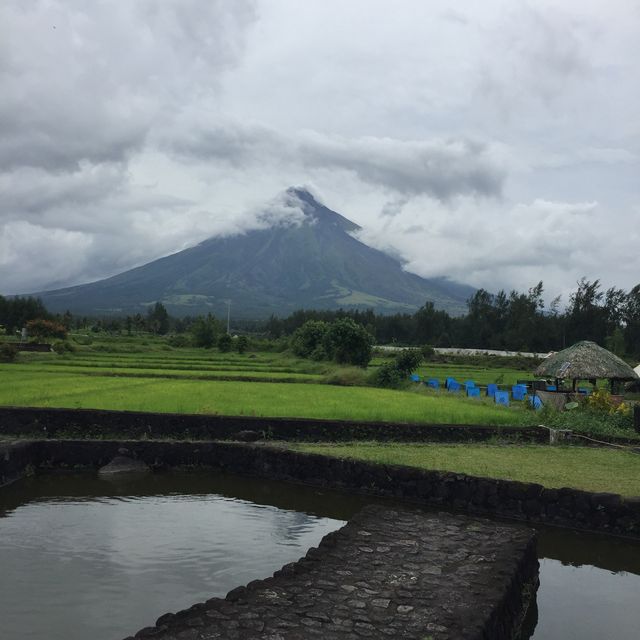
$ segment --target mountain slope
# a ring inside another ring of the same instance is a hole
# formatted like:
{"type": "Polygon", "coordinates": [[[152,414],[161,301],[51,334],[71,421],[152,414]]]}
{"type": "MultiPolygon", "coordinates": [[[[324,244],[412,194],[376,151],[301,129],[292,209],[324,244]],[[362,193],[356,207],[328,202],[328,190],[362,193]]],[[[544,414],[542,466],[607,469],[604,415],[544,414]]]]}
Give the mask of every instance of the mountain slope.
{"type": "Polygon", "coordinates": [[[438,307],[455,314],[464,311],[466,299],[474,292],[472,288],[443,279],[425,279],[405,271],[397,260],[360,242],[349,233],[360,228],[339,214],[321,205],[304,189],[288,189],[287,206],[294,215],[270,226],[229,237],[211,238],[196,246],[98,282],[37,294],[50,310],[92,314],[115,314],[144,312],[149,304],[161,300],[173,315],[226,312],[226,300],[230,299],[235,316],[264,318],[272,314],[283,316],[299,308],[373,308],[379,312],[413,311],[430,299],[438,307]]]}

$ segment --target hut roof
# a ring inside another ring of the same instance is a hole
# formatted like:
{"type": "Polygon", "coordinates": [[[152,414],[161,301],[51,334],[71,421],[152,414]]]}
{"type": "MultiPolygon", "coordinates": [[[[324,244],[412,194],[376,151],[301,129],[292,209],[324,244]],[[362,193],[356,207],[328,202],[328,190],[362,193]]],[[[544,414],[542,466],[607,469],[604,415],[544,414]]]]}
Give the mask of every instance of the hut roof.
{"type": "Polygon", "coordinates": [[[609,351],[590,341],[581,341],[549,357],[536,369],[535,374],[544,377],[571,379],[588,379],[597,378],[626,380],[637,379],[638,375],[630,366],[617,356],[609,351]]]}

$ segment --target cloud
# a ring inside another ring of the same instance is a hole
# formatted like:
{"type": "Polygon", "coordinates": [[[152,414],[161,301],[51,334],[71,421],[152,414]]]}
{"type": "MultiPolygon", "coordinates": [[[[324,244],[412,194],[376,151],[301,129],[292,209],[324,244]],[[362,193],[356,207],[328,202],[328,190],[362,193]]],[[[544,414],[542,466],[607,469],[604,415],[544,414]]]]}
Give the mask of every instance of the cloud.
{"type": "Polygon", "coordinates": [[[0,69],[2,73],[2,91],[0,95],[0,170],[22,166],[40,167],[56,172],[76,169],[81,161],[96,163],[120,161],[141,147],[150,128],[179,108],[185,95],[192,93],[208,96],[216,92],[218,74],[234,63],[241,50],[244,30],[254,18],[251,3],[242,0],[230,4],[222,1],[173,0],[157,3],[148,0],[134,3],[95,3],[89,8],[80,0],[25,1],[4,1],[0,10],[0,69]]]}
{"type": "Polygon", "coordinates": [[[637,113],[640,85],[634,64],[640,55],[640,13],[634,0],[612,0],[606,3],[492,0],[451,7],[447,0],[409,1],[393,13],[382,0],[328,0],[299,7],[293,0],[184,0],[85,3],[80,0],[5,0],[0,9],[0,292],[16,292],[101,278],[199,242],[211,235],[235,233],[267,224],[299,224],[303,209],[272,197],[293,184],[313,182],[325,196],[326,205],[362,225],[364,237],[403,258],[422,275],[450,275],[479,286],[524,288],[541,277],[560,291],[586,274],[620,286],[636,285],[639,204],[640,128],[637,113]]]}
{"type": "Polygon", "coordinates": [[[506,173],[501,161],[500,145],[464,138],[424,140],[407,140],[375,137],[349,138],[306,130],[289,136],[263,126],[245,124],[232,121],[220,122],[214,120],[211,125],[200,123],[191,127],[187,124],[178,125],[171,134],[161,133],[158,142],[159,148],[186,162],[213,162],[226,163],[238,168],[267,164],[284,166],[301,165],[311,172],[323,169],[348,172],[367,184],[380,186],[407,197],[424,194],[445,200],[461,195],[472,195],[482,197],[499,197],[506,173]]]}

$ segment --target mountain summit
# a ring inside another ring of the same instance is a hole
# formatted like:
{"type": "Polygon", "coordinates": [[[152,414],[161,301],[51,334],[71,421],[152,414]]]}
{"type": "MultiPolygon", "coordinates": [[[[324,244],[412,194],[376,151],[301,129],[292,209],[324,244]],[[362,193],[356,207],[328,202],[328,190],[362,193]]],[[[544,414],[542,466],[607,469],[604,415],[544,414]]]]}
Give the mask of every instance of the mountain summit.
{"type": "Polygon", "coordinates": [[[150,304],[160,301],[175,315],[192,315],[210,312],[220,314],[226,312],[226,301],[230,299],[235,317],[265,318],[272,314],[284,316],[299,308],[335,309],[340,308],[371,308],[380,313],[412,312],[429,300],[438,308],[457,314],[465,311],[465,301],[475,290],[442,278],[426,279],[404,271],[400,262],[386,254],[362,243],[351,234],[361,228],[346,218],[322,205],[305,189],[290,187],[276,204],[272,204],[257,216],[254,229],[232,236],[210,238],[193,247],[97,282],[37,294],[50,310],[92,314],[131,314],[145,311],[150,304]]]}

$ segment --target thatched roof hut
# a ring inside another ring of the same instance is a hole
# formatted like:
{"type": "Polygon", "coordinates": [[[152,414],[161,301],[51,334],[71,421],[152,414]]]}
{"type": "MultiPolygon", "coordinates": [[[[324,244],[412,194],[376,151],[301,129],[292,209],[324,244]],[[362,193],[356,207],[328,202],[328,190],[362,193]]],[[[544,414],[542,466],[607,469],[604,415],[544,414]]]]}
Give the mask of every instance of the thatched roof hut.
{"type": "Polygon", "coordinates": [[[614,354],[591,341],[581,341],[547,358],[535,371],[535,376],[548,377],[559,379],[584,380],[595,379],[624,380],[636,380],[638,376],[632,367],[614,354]]]}

